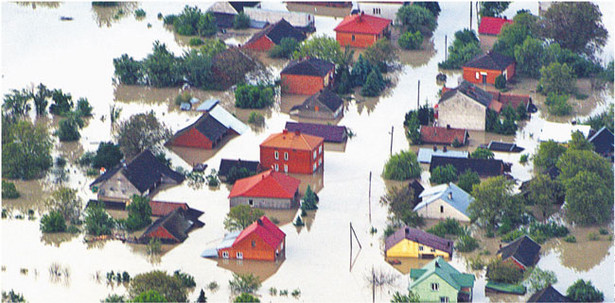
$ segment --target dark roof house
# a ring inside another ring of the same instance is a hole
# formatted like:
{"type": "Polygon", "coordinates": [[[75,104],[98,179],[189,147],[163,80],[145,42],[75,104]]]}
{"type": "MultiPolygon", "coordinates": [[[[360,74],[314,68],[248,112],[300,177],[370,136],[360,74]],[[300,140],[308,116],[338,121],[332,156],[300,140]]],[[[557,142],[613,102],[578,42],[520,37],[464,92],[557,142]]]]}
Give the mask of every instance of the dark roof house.
{"type": "Polygon", "coordinates": [[[446,90],[442,95],[439,102],[443,102],[452,97],[459,92],[469,97],[473,100],[485,107],[489,107],[494,97],[488,92],[467,81],[463,81],[458,87],[446,90]]]}
{"type": "Polygon", "coordinates": [[[212,72],[214,76],[216,88],[222,89],[226,89],[240,82],[245,81],[246,74],[252,71],[256,68],[256,64],[253,59],[245,54],[237,47],[231,47],[217,54],[212,59],[212,72]]]}
{"type": "Polygon", "coordinates": [[[510,57],[491,51],[490,50],[487,54],[481,55],[466,63],[462,66],[463,72],[463,79],[472,83],[489,84],[495,84],[495,79],[501,75],[507,80],[511,79],[515,75],[516,63],[514,58],[510,57]]]}
{"type": "Polygon", "coordinates": [[[414,201],[415,205],[421,202],[422,200],[422,198],[420,196],[421,194],[424,190],[424,188],[419,181],[415,179],[416,180],[411,181],[408,186],[413,190],[414,201]]]}
{"type": "Polygon", "coordinates": [[[284,38],[292,38],[299,42],[305,40],[306,36],[302,31],[294,27],[284,19],[268,26],[260,32],[253,35],[251,39],[244,43],[242,47],[246,48],[264,51],[270,50],[275,45],[279,45],[284,38]]]}
{"type": "Polygon", "coordinates": [[[299,131],[299,132],[323,138],[325,142],[337,143],[341,143],[347,140],[347,132],[346,127],[342,126],[319,124],[314,123],[294,122],[286,122],[285,129],[291,132],[299,131]]]}
{"type": "Polygon", "coordinates": [[[189,207],[187,203],[170,202],[162,201],[150,201],[149,204],[151,208],[152,212],[152,216],[162,217],[166,215],[178,208],[182,208],[185,212],[186,216],[193,221],[198,221],[198,219],[203,213],[202,211],[195,209],[189,207]]]}
{"type": "Polygon", "coordinates": [[[260,162],[258,161],[249,161],[238,159],[239,160],[225,159],[221,159],[219,169],[217,173],[220,180],[225,181],[232,167],[239,169],[244,168],[250,172],[254,174],[258,173],[261,169],[260,162]]]}
{"type": "Polygon", "coordinates": [[[541,246],[535,242],[529,237],[529,236],[525,235],[518,238],[512,242],[498,250],[497,255],[504,261],[509,259],[513,261],[517,266],[523,270],[527,268],[535,265],[539,258],[539,254],[541,246]]]}
{"type": "Polygon", "coordinates": [[[604,157],[610,158],[612,162],[614,153],[614,136],[607,127],[603,127],[587,139],[594,145],[594,151],[604,157]]]}
{"type": "Polygon", "coordinates": [[[291,115],[305,118],[324,119],[335,119],[339,117],[343,114],[343,108],[344,102],[338,95],[327,88],[325,88],[306,99],[302,104],[292,107],[290,111],[291,115]]]}
{"type": "Polygon", "coordinates": [[[478,56],[472,60],[464,64],[463,67],[467,67],[484,69],[493,70],[503,70],[515,62],[514,58],[509,57],[495,52],[489,52],[486,54],[478,56]]]}
{"type": "Polygon", "coordinates": [[[230,133],[230,129],[223,124],[210,114],[204,114],[193,123],[180,130],[169,140],[167,144],[174,146],[194,147],[198,148],[209,149],[215,148],[222,138],[230,133]]]}
{"type": "Polygon", "coordinates": [[[144,243],[148,243],[150,239],[156,238],[157,239],[164,243],[176,243],[183,242],[187,237],[190,230],[196,227],[200,227],[204,225],[201,221],[192,221],[188,216],[186,212],[183,208],[177,208],[165,216],[158,219],[148,227],[139,239],[139,242],[144,243]]]}
{"type": "Polygon", "coordinates": [[[496,176],[504,174],[504,172],[510,171],[510,166],[505,163],[502,160],[490,159],[456,158],[452,157],[446,157],[434,155],[431,160],[430,167],[430,172],[438,166],[445,166],[449,164],[455,167],[458,172],[461,173],[469,169],[479,174],[479,176],[484,177],[496,176]]]}
{"type": "Polygon", "coordinates": [[[506,152],[513,152],[515,153],[523,151],[525,149],[522,147],[518,146],[514,143],[501,142],[497,141],[490,141],[490,143],[486,146],[480,146],[482,147],[493,151],[506,152]]]}
{"type": "Polygon", "coordinates": [[[567,297],[563,295],[550,285],[549,286],[535,293],[528,299],[527,303],[534,302],[570,302],[571,300],[567,298],[567,297]]]}
{"type": "Polygon", "coordinates": [[[321,59],[313,58],[307,58],[309,59],[297,60],[291,61],[281,72],[281,74],[304,75],[324,77],[328,73],[335,68],[335,64],[321,59]]]}

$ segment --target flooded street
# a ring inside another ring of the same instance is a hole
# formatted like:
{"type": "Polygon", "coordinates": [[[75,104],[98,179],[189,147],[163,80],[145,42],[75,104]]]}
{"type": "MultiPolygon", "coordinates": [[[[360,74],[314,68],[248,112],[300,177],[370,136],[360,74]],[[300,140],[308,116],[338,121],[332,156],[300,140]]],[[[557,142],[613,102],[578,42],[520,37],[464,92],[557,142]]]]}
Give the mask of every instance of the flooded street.
{"type": "MultiPolygon", "coordinates": [[[[407,268],[395,268],[386,262],[383,251],[383,232],[386,226],[387,209],[378,202],[389,186],[402,184],[382,180],[381,173],[390,152],[391,137],[393,153],[410,148],[403,129],[404,113],[417,107],[417,81],[421,82],[419,102],[434,105],[438,102],[437,63],[443,60],[445,34],[450,44],[454,32],[470,24],[467,2],[445,2],[433,37],[425,50],[400,53],[403,69],[387,75],[397,83],[380,98],[362,98],[346,102],[343,117],[338,124],[350,128],[355,135],[343,146],[330,146],[325,149],[324,169],[311,176],[294,176],[302,179],[301,192],[309,183],[320,197],[318,211],[310,211],[304,227],[298,228],[291,224],[298,210],[265,211],[270,218],[275,218],[286,235],[286,259],[277,263],[267,262],[205,259],[200,257],[202,251],[218,244],[225,234],[223,222],[228,211],[230,186],[222,184],[217,188],[191,188],[186,182],[158,193],[154,200],[184,202],[205,213],[199,218],[206,225],[191,232],[183,243],[165,248],[169,250],[156,260],[148,256],[143,245],[130,245],[117,241],[85,243],[83,234],[42,235],[39,229],[40,213],[44,213],[44,201],[56,187],[52,175],[40,180],[14,182],[22,198],[3,201],[3,207],[12,211],[12,217],[1,221],[1,290],[15,289],[30,302],[97,302],[112,293],[126,294],[126,285],[106,284],[105,275],[108,271],[126,271],[132,276],[155,269],[171,272],[179,269],[194,276],[197,285],[187,298],[194,301],[203,287],[209,302],[228,302],[231,295],[228,283],[234,273],[252,272],[264,281],[258,294],[263,302],[371,302],[372,294],[367,278],[373,269],[397,275],[396,284],[377,291],[376,301],[388,302],[395,291],[407,292],[409,268],[423,265],[422,260],[409,261],[407,268]],[[301,298],[270,296],[269,287],[288,290],[301,289],[301,298]],[[60,279],[50,279],[49,267],[56,263],[70,273],[60,279]],[[351,256],[349,238],[349,223],[355,228],[362,249],[354,242],[351,256]],[[13,218],[15,214],[26,213],[29,208],[36,211],[35,220],[13,218]],[[205,286],[214,280],[221,286],[212,293],[205,286]],[[370,223],[369,178],[372,171],[370,223]],[[379,231],[370,235],[373,226],[379,231]]],[[[126,53],[140,61],[151,51],[153,42],[159,40],[178,56],[188,49],[184,38],[178,38],[155,16],[180,13],[186,3],[174,2],[129,3],[126,10],[141,8],[148,13],[144,20],[138,20],[130,13],[116,20],[112,12],[93,8],[90,2],[64,2],[55,7],[22,5],[2,2],[2,93],[39,83],[71,93],[74,99],[86,96],[93,107],[94,117],[89,119],[78,143],[55,143],[54,157],[60,155],[68,159],[66,185],[77,189],[84,202],[95,197],[87,186],[94,180],[73,162],[84,152],[96,150],[100,142],[112,140],[109,110],[111,104],[121,108],[120,121],[134,114],[153,110],[158,118],[175,132],[196,120],[200,113],[180,111],[174,101],[180,88],[157,89],[113,84],[113,59],[126,53]],[[62,22],[60,16],[72,16],[74,21],[62,22]]],[[[588,230],[574,228],[580,243],[572,244],[555,239],[544,245],[538,266],[555,272],[559,281],[553,286],[562,293],[579,278],[589,280],[604,293],[607,302],[613,302],[615,247],[605,237],[600,241],[587,241],[588,230]]],[[[259,160],[259,144],[272,133],[280,132],[291,119],[288,114],[290,107],[303,101],[306,96],[283,96],[271,109],[260,111],[265,117],[265,125],[230,138],[211,152],[177,148],[166,151],[174,166],[189,169],[194,162],[205,162],[209,168],[218,169],[221,158],[259,160]]],[[[512,175],[521,182],[532,178],[532,164],[519,165],[520,154],[533,154],[537,146],[537,135],[546,119],[539,110],[514,136],[501,136],[479,132],[470,134],[470,150],[491,140],[513,142],[526,149],[521,153],[496,153],[495,158],[513,163],[512,175]]],[[[245,122],[251,110],[235,110],[233,92],[192,90],[198,99],[219,98],[223,107],[245,122]]],[[[316,13],[316,33],[334,37],[333,29],[341,20],[340,10],[316,13]]],[[[529,297],[485,295],[483,271],[478,272],[473,294],[475,302],[492,301],[525,301],[529,297]]],[[[587,117],[614,102],[611,85],[609,91],[595,92],[594,106],[582,109],[580,116],[587,117]]],[[[280,3],[265,2],[262,7],[283,10],[309,11],[309,7],[280,3]]],[[[537,2],[512,3],[506,14],[511,18],[518,9],[526,8],[537,14],[537,2]]],[[[455,253],[451,264],[461,271],[470,271],[465,255],[455,253]]],[[[262,58],[276,78],[286,61],[262,58]]],[[[448,71],[447,87],[455,87],[462,71],[448,71]]],[[[604,2],[599,4],[604,16],[613,11],[615,4],[604,2]]],[[[225,38],[228,44],[244,43],[249,35],[225,38]]],[[[605,52],[613,58],[613,40],[611,36],[605,52]]],[[[604,21],[612,35],[613,19],[605,16],[604,21]]],[[[496,254],[497,242],[489,244],[490,258],[496,254]]],[[[423,171],[422,182],[428,188],[429,172],[423,171]]],[[[197,3],[204,11],[209,4],[197,3]]]]}

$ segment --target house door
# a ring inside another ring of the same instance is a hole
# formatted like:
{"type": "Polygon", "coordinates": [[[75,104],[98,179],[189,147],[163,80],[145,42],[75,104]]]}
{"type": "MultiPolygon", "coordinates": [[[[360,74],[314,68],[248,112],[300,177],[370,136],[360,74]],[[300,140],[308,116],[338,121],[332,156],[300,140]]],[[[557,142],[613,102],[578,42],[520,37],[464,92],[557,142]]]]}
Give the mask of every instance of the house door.
{"type": "Polygon", "coordinates": [[[482,83],[485,84],[487,83],[487,76],[488,75],[484,74],[482,76],[482,83]]]}

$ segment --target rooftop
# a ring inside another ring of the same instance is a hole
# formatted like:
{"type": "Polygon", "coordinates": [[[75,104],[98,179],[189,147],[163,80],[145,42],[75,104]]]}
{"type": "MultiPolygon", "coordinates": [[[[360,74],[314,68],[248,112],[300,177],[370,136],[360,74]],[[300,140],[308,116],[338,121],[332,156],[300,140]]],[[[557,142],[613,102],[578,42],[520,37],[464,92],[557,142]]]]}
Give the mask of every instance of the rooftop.
{"type": "Polygon", "coordinates": [[[480,23],[478,31],[479,34],[494,35],[498,35],[505,24],[512,24],[514,20],[509,20],[504,18],[489,17],[485,16],[480,18],[480,23]]]}
{"type": "Polygon", "coordinates": [[[420,194],[420,198],[422,198],[422,202],[415,206],[414,211],[416,211],[440,199],[444,201],[468,217],[467,208],[474,199],[472,196],[453,183],[443,184],[425,190],[420,194]]]}
{"type": "Polygon", "coordinates": [[[334,70],[335,64],[324,60],[313,58],[307,58],[309,59],[295,60],[291,61],[281,72],[281,74],[304,75],[324,77],[330,72],[334,70]]]}
{"type": "Polygon", "coordinates": [[[335,27],[334,31],[339,32],[364,33],[362,34],[378,34],[382,32],[389,24],[391,24],[392,20],[387,19],[360,13],[361,14],[350,15],[345,17],[343,21],[335,27]]]}
{"type": "Polygon", "coordinates": [[[346,127],[342,126],[308,123],[286,122],[285,129],[290,132],[299,131],[302,133],[319,137],[323,138],[325,142],[329,142],[340,143],[346,140],[347,136],[346,131],[346,127]]]}
{"type": "Polygon", "coordinates": [[[292,199],[295,195],[301,182],[300,180],[279,172],[268,170],[268,171],[249,177],[237,180],[230,191],[229,198],[238,197],[258,197],[271,198],[292,199]]]}
{"type": "Polygon", "coordinates": [[[515,62],[514,58],[509,57],[492,51],[491,51],[486,54],[480,55],[468,62],[463,65],[464,69],[466,67],[502,71],[515,62]]]}
{"type": "Polygon", "coordinates": [[[283,129],[283,132],[271,135],[261,143],[260,147],[275,147],[280,148],[302,150],[306,150],[310,151],[314,149],[318,146],[323,143],[324,139],[320,137],[310,135],[302,133],[298,131],[291,132],[283,129]]]}

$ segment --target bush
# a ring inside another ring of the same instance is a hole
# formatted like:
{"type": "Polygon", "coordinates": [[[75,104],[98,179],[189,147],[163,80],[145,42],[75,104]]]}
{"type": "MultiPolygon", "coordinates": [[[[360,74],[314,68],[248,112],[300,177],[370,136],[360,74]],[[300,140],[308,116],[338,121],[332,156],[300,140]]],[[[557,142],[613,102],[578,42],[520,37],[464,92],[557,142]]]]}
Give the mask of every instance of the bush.
{"type": "Polygon", "coordinates": [[[234,16],[233,23],[233,28],[236,29],[245,29],[249,27],[250,25],[250,17],[243,12],[240,12],[240,13],[234,16]]]}
{"type": "Polygon", "coordinates": [[[600,240],[600,238],[598,234],[594,232],[590,232],[587,237],[588,239],[588,240],[592,241],[596,241],[600,240]]]}
{"type": "Polygon", "coordinates": [[[128,291],[131,297],[135,298],[142,293],[148,291],[155,291],[157,292],[170,302],[186,302],[187,298],[186,293],[186,288],[182,286],[181,281],[174,276],[172,276],[162,271],[157,270],[136,275],[129,284],[128,291]]]}
{"type": "Polygon", "coordinates": [[[85,212],[86,216],[85,221],[86,232],[90,235],[96,236],[103,235],[111,235],[112,230],[115,226],[115,222],[106,212],[101,205],[96,204],[88,207],[85,212]]]}
{"type": "Polygon", "coordinates": [[[452,182],[456,182],[458,179],[458,173],[455,167],[450,164],[445,165],[447,166],[439,166],[433,169],[431,173],[430,182],[436,184],[440,184],[452,182]]]}
{"type": "Polygon", "coordinates": [[[274,100],[274,91],[272,86],[263,84],[253,85],[239,84],[235,91],[235,105],[239,108],[244,108],[259,109],[264,108],[273,104],[274,100]]]}
{"type": "Polygon", "coordinates": [[[381,93],[385,86],[385,84],[381,73],[376,69],[372,69],[362,87],[360,92],[362,96],[373,97],[377,96],[381,93]]]}
{"type": "Polygon", "coordinates": [[[101,142],[99,145],[97,150],[91,161],[92,167],[99,169],[99,168],[103,167],[109,170],[113,168],[120,163],[121,160],[124,156],[119,147],[119,145],[114,144],[111,142],[101,142]]]}
{"type": "Polygon", "coordinates": [[[148,255],[153,255],[160,254],[162,250],[161,246],[161,242],[159,238],[152,238],[149,241],[148,245],[147,243],[147,251],[148,255]]]}
{"type": "Polygon", "coordinates": [[[20,193],[17,190],[14,183],[2,180],[2,186],[1,195],[2,199],[15,199],[20,197],[20,193]]]}
{"type": "Polygon", "coordinates": [[[608,230],[604,228],[600,228],[599,231],[600,234],[603,235],[608,235],[609,233],[609,231],[608,230]]]}
{"type": "Polygon", "coordinates": [[[194,37],[189,40],[189,45],[193,47],[195,47],[200,46],[204,44],[204,41],[200,38],[194,37]]]}
{"type": "Polygon", "coordinates": [[[456,138],[455,137],[452,143],[452,146],[456,148],[463,146],[463,144],[456,138]]]}
{"type": "Polygon", "coordinates": [[[566,296],[571,300],[575,302],[604,302],[604,294],[600,291],[595,288],[590,281],[586,282],[583,280],[579,279],[566,290],[566,296]]]}
{"type": "Polygon", "coordinates": [[[76,141],[80,139],[79,126],[75,118],[66,118],[59,121],[59,128],[56,134],[61,142],[68,141],[76,141]]]}
{"type": "Polygon", "coordinates": [[[41,217],[40,228],[43,233],[48,233],[65,232],[67,227],[66,222],[63,216],[60,212],[56,211],[52,211],[46,214],[41,217]]]}
{"type": "Polygon", "coordinates": [[[447,235],[452,235],[457,236],[461,235],[465,232],[462,227],[457,220],[448,217],[445,221],[441,221],[427,230],[425,230],[429,233],[436,235],[440,237],[444,237],[447,235]]]}
{"type": "Polygon", "coordinates": [[[457,185],[462,189],[468,193],[472,192],[473,185],[480,184],[480,179],[479,174],[469,169],[459,176],[459,181],[457,185]]]}
{"type": "Polygon", "coordinates": [[[408,50],[415,50],[420,48],[423,41],[423,36],[418,30],[414,33],[410,32],[406,32],[402,34],[398,40],[398,43],[401,48],[408,50]]]}
{"type": "Polygon", "coordinates": [[[573,235],[569,235],[564,238],[564,241],[570,243],[576,243],[577,241],[575,236],[573,235]]]}
{"type": "Polygon", "coordinates": [[[180,35],[189,36],[195,35],[206,36],[212,36],[217,32],[217,28],[214,15],[210,12],[204,13],[196,6],[192,7],[186,5],[181,14],[177,15],[164,16],[164,24],[173,25],[174,31],[180,35]]]}
{"type": "Polygon", "coordinates": [[[504,242],[509,242],[514,241],[514,240],[527,234],[526,230],[518,229],[509,232],[502,236],[501,240],[504,242]]]}
{"type": "Polygon", "coordinates": [[[436,18],[432,12],[426,8],[422,6],[416,5],[404,5],[396,12],[396,17],[402,26],[406,27],[409,32],[413,32],[420,31],[423,35],[427,36],[431,36],[437,25],[436,18]]]}
{"type": "Polygon", "coordinates": [[[457,242],[456,247],[459,252],[471,252],[475,250],[479,245],[477,240],[469,235],[462,235],[457,242]]]}
{"type": "Polygon", "coordinates": [[[252,273],[243,275],[241,274],[237,274],[233,273],[233,279],[229,281],[229,287],[233,293],[253,293],[257,291],[261,287],[261,283],[258,277],[253,275],[252,273]]]}
{"type": "Polygon", "coordinates": [[[529,155],[527,154],[522,154],[520,157],[519,163],[520,162],[522,164],[524,164],[528,162],[529,155]]]}
{"type": "Polygon", "coordinates": [[[247,293],[241,293],[240,295],[236,297],[233,301],[235,303],[241,303],[245,302],[250,303],[258,303],[261,301],[257,297],[251,294],[247,293]]]}
{"type": "Polygon", "coordinates": [[[287,37],[281,39],[280,44],[272,47],[269,52],[269,56],[273,58],[291,58],[293,54],[299,47],[299,43],[296,39],[287,37]]]}
{"type": "Polygon", "coordinates": [[[462,65],[471,60],[481,53],[479,45],[479,41],[474,31],[467,29],[456,31],[455,35],[455,39],[449,49],[448,57],[445,61],[438,63],[438,68],[449,69],[460,69],[462,65]]]}
{"type": "Polygon", "coordinates": [[[26,302],[26,301],[21,293],[17,293],[12,289],[8,292],[2,291],[2,302],[26,302]]]}
{"type": "Polygon", "coordinates": [[[92,111],[93,109],[89,102],[87,98],[79,98],[77,102],[77,104],[75,112],[76,113],[78,117],[88,117],[92,116],[92,111]]]}
{"type": "Polygon", "coordinates": [[[174,277],[175,277],[181,281],[183,287],[188,288],[192,288],[196,286],[196,283],[193,276],[187,273],[181,272],[181,270],[176,270],[174,273],[174,277]]]}
{"type": "Polygon", "coordinates": [[[401,181],[420,177],[421,172],[421,168],[417,160],[416,154],[411,151],[402,151],[399,153],[394,155],[386,162],[383,174],[385,179],[396,180],[401,181]]]}
{"type": "Polygon", "coordinates": [[[560,95],[552,92],[548,94],[545,103],[548,108],[548,112],[553,115],[562,116],[571,114],[572,110],[572,106],[568,103],[569,95],[560,95]]]}
{"type": "Polygon", "coordinates": [[[265,119],[263,115],[257,112],[253,112],[255,111],[251,112],[248,118],[248,123],[258,125],[263,125],[265,121],[265,119]]]}
{"type": "Polygon", "coordinates": [[[255,174],[247,169],[247,168],[243,167],[239,168],[234,166],[229,170],[229,172],[227,176],[227,183],[232,184],[234,184],[237,180],[245,178],[253,175],[255,174]]]}
{"type": "Polygon", "coordinates": [[[543,67],[539,70],[541,76],[538,85],[538,91],[545,95],[550,93],[561,94],[571,94],[576,92],[575,80],[575,76],[572,70],[566,63],[562,64],[555,62],[543,67]]]}
{"type": "Polygon", "coordinates": [[[515,265],[510,262],[504,262],[500,260],[494,260],[488,265],[487,270],[487,277],[489,281],[501,283],[516,284],[520,282],[523,278],[523,272],[515,265]]]}
{"type": "Polygon", "coordinates": [[[134,15],[135,13],[135,17],[139,19],[144,18],[146,17],[146,13],[143,9],[139,8],[140,9],[135,10],[134,15]]]}
{"type": "Polygon", "coordinates": [[[132,201],[126,208],[128,212],[128,217],[125,223],[126,229],[129,231],[133,231],[141,229],[147,226],[151,223],[151,219],[152,211],[149,202],[149,198],[143,197],[137,195],[133,195],[132,201]]]}
{"type": "Polygon", "coordinates": [[[484,262],[480,256],[476,256],[472,258],[468,258],[468,261],[471,269],[474,270],[481,270],[485,267],[485,263],[484,262]]]}
{"type": "Polygon", "coordinates": [[[496,77],[495,80],[494,84],[496,89],[500,89],[501,90],[506,88],[507,81],[506,80],[505,76],[501,74],[496,77]]]}
{"type": "Polygon", "coordinates": [[[479,147],[477,149],[470,154],[470,158],[479,159],[492,159],[494,158],[494,154],[491,150],[479,147]]]}

